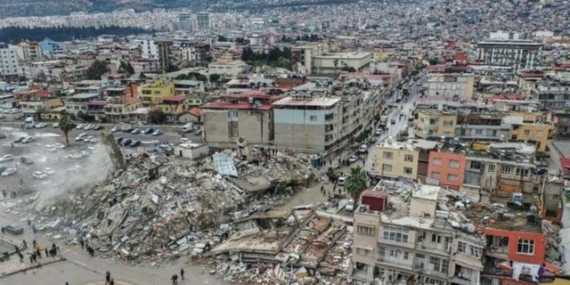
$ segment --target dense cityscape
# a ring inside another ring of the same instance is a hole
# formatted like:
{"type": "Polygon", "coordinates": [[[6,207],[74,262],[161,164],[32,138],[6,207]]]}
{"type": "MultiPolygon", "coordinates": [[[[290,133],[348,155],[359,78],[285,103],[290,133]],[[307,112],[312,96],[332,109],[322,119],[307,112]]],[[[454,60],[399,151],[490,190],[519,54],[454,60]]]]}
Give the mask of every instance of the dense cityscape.
{"type": "Polygon", "coordinates": [[[58,1],[0,2],[0,280],[1,284],[122,285],[194,284],[327,285],[570,285],[570,104],[570,2],[558,0],[522,1],[343,1],[260,0],[240,1],[58,1]]]}

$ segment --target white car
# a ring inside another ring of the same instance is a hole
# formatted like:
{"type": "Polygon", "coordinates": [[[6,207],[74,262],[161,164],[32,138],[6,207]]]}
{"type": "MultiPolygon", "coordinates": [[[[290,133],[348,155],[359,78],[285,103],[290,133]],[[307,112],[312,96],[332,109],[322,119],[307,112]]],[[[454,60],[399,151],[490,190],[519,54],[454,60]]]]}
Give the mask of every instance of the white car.
{"type": "Polygon", "coordinates": [[[33,171],[32,177],[36,179],[43,180],[47,179],[49,177],[46,174],[40,171],[35,171],[34,173],[33,171]]]}
{"type": "Polygon", "coordinates": [[[9,168],[7,169],[3,172],[2,172],[1,176],[4,177],[10,176],[16,173],[17,171],[17,169],[15,168],[9,168]]]}
{"type": "Polygon", "coordinates": [[[87,134],[86,133],[82,133],[78,135],[75,139],[77,141],[82,141],[86,136],[87,138],[87,134]]]}
{"type": "Polygon", "coordinates": [[[180,141],[180,143],[191,143],[191,141],[187,138],[181,138],[180,141]]]}
{"type": "Polygon", "coordinates": [[[46,124],[44,123],[38,123],[33,126],[37,129],[41,129],[46,127],[46,124]]]}
{"type": "Polygon", "coordinates": [[[65,148],[65,145],[64,145],[60,143],[55,143],[53,146],[58,149],[62,149],[65,148]]]}
{"type": "Polygon", "coordinates": [[[85,126],[85,124],[80,124],[76,126],[76,129],[83,129],[85,126]]]}
{"type": "Polygon", "coordinates": [[[355,210],[355,203],[352,199],[346,204],[345,209],[345,210],[351,212],[355,210]]]}
{"type": "Polygon", "coordinates": [[[82,141],[87,142],[89,142],[93,139],[95,139],[94,136],[86,136],[82,138],[82,141]]]}
{"type": "Polygon", "coordinates": [[[164,133],[163,132],[162,130],[156,130],[151,134],[154,136],[158,136],[164,133]]]}
{"type": "Polygon", "coordinates": [[[33,137],[26,137],[23,141],[22,139],[22,143],[26,144],[31,142],[35,140],[35,138],[33,137]]]}
{"type": "Polygon", "coordinates": [[[358,156],[354,155],[350,156],[348,159],[349,163],[353,163],[357,161],[358,160],[358,156]]]}
{"type": "Polygon", "coordinates": [[[44,147],[46,151],[50,152],[54,152],[58,150],[54,147],[56,146],[50,145],[45,145],[44,147]]]}
{"type": "Polygon", "coordinates": [[[14,160],[14,159],[13,155],[11,155],[7,154],[9,155],[5,155],[1,157],[0,158],[0,162],[5,162],[14,160]]]}
{"type": "Polygon", "coordinates": [[[59,128],[59,123],[55,122],[57,123],[53,123],[52,126],[54,128],[59,128]]]}
{"type": "Polygon", "coordinates": [[[338,178],[337,183],[338,186],[344,186],[345,184],[346,178],[343,176],[342,176],[338,178]]]}
{"type": "Polygon", "coordinates": [[[359,153],[363,154],[368,152],[368,148],[367,145],[361,145],[358,150],[358,154],[359,153]]]}
{"type": "Polygon", "coordinates": [[[112,132],[114,133],[117,132],[121,131],[121,127],[117,126],[116,126],[112,128],[111,131],[112,132]]]}
{"type": "Polygon", "coordinates": [[[51,175],[55,173],[56,172],[52,169],[48,167],[46,167],[45,169],[44,167],[43,173],[48,174],[46,175],[51,175]]]}

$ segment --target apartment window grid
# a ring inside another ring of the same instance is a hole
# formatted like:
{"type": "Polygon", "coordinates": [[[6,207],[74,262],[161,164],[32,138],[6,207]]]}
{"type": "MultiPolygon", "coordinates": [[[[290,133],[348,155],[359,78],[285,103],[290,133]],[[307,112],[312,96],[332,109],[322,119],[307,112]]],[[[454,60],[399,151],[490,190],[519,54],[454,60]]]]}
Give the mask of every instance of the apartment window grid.
{"type": "Polygon", "coordinates": [[[457,175],[453,174],[448,174],[447,179],[447,181],[452,182],[456,182],[458,178],[457,175]]]}
{"type": "Polygon", "coordinates": [[[458,252],[465,253],[467,253],[467,244],[463,242],[458,242],[458,252]]]}
{"type": "Polygon", "coordinates": [[[512,170],[512,167],[508,165],[503,165],[501,171],[502,174],[506,174],[507,175],[511,174],[512,170]]]}
{"type": "Polygon", "coordinates": [[[517,252],[518,254],[533,255],[534,253],[535,248],[535,244],[534,240],[524,239],[519,239],[518,241],[517,248],[517,252]]]}
{"type": "Polygon", "coordinates": [[[439,280],[428,277],[425,277],[423,283],[427,285],[444,285],[444,282],[439,280]]]}
{"type": "Polygon", "coordinates": [[[488,167],[488,172],[493,173],[495,172],[495,168],[496,168],[494,164],[489,164],[488,167]]]}
{"type": "Polygon", "coordinates": [[[382,166],[382,172],[390,173],[392,170],[392,165],[384,164],[382,166]]]}
{"type": "Polygon", "coordinates": [[[531,132],[530,134],[530,130],[525,130],[524,132],[524,136],[528,137],[529,135],[530,137],[531,132]]]}
{"type": "Polygon", "coordinates": [[[522,177],[527,177],[529,174],[529,169],[520,168],[516,168],[516,175],[522,177]]]}
{"type": "Polygon", "coordinates": [[[392,152],[384,151],[382,155],[383,158],[386,159],[391,159],[393,158],[393,154],[392,152]]]}
{"type": "Polygon", "coordinates": [[[410,155],[408,154],[404,156],[404,160],[407,162],[412,162],[414,161],[413,156],[414,155],[410,155]]]}
{"type": "Polygon", "coordinates": [[[482,249],[477,247],[471,246],[470,247],[470,255],[476,258],[480,258],[482,254],[482,249]]]}
{"type": "Polygon", "coordinates": [[[460,162],[457,160],[450,160],[449,163],[449,167],[451,168],[455,168],[455,169],[459,168],[460,162]]]}
{"type": "Polygon", "coordinates": [[[431,257],[430,256],[429,261],[433,266],[433,270],[442,273],[447,273],[448,271],[449,266],[449,262],[448,260],[435,257],[431,257]]]}
{"type": "Polygon", "coordinates": [[[407,174],[411,174],[413,173],[413,169],[409,167],[404,167],[404,173],[407,174]]]}
{"type": "Polygon", "coordinates": [[[443,161],[439,158],[434,158],[432,161],[433,165],[437,166],[441,166],[442,162],[443,161]]]}
{"type": "Polygon", "coordinates": [[[394,227],[393,227],[388,226],[384,227],[383,235],[383,239],[386,240],[396,241],[397,242],[408,243],[409,237],[409,231],[406,229],[394,227]]]}
{"type": "Polygon", "coordinates": [[[357,233],[361,235],[372,236],[374,235],[374,231],[375,232],[373,227],[361,226],[357,226],[357,233]]]}

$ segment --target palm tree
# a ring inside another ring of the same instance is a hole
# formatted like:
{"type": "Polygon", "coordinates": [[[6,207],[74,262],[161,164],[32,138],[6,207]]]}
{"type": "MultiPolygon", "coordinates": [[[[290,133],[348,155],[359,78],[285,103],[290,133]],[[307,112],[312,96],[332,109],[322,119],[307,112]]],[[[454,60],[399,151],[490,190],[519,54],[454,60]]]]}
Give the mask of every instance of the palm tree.
{"type": "Polygon", "coordinates": [[[69,120],[66,114],[63,114],[59,122],[59,126],[65,136],[67,145],[69,145],[69,141],[68,136],[69,132],[75,128],[76,126],[73,122],[69,120]]]}
{"type": "Polygon", "coordinates": [[[345,188],[351,196],[356,203],[362,193],[367,187],[367,178],[365,173],[361,166],[357,166],[350,169],[350,172],[345,182],[345,188]]]}

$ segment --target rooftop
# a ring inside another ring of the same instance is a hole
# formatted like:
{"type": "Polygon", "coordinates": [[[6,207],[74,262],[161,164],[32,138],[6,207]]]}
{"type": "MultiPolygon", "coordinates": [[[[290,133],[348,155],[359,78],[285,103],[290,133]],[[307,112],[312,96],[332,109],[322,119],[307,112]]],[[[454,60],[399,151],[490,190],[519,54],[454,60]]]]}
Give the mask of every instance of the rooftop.
{"type": "Polygon", "coordinates": [[[408,140],[403,142],[394,140],[394,139],[389,138],[385,140],[378,143],[375,147],[383,148],[398,149],[405,150],[426,149],[433,149],[437,146],[438,142],[437,141],[421,140],[408,140]]]}
{"type": "Polygon", "coordinates": [[[273,106],[270,104],[262,104],[258,105],[252,104],[248,102],[236,102],[236,103],[217,101],[219,102],[210,102],[200,107],[203,109],[226,109],[249,110],[262,110],[264,111],[271,110],[273,106]]]}
{"type": "Polygon", "coordinates": [[[74,95],[66,97],[64,98],[73,99],[89,99],[99,97],[99,94],[87,93],[79,93],[74,95]]]}
{"type": "Polygon", "coordinates": [[[320,97],[303,99],[298,99],[291,97],[285,97],[273,103],[273,105],[278,107],[283,106],[316,106],[329,107],[334,105],[341,101],[341,98],[324,97],[320,97]]]}

